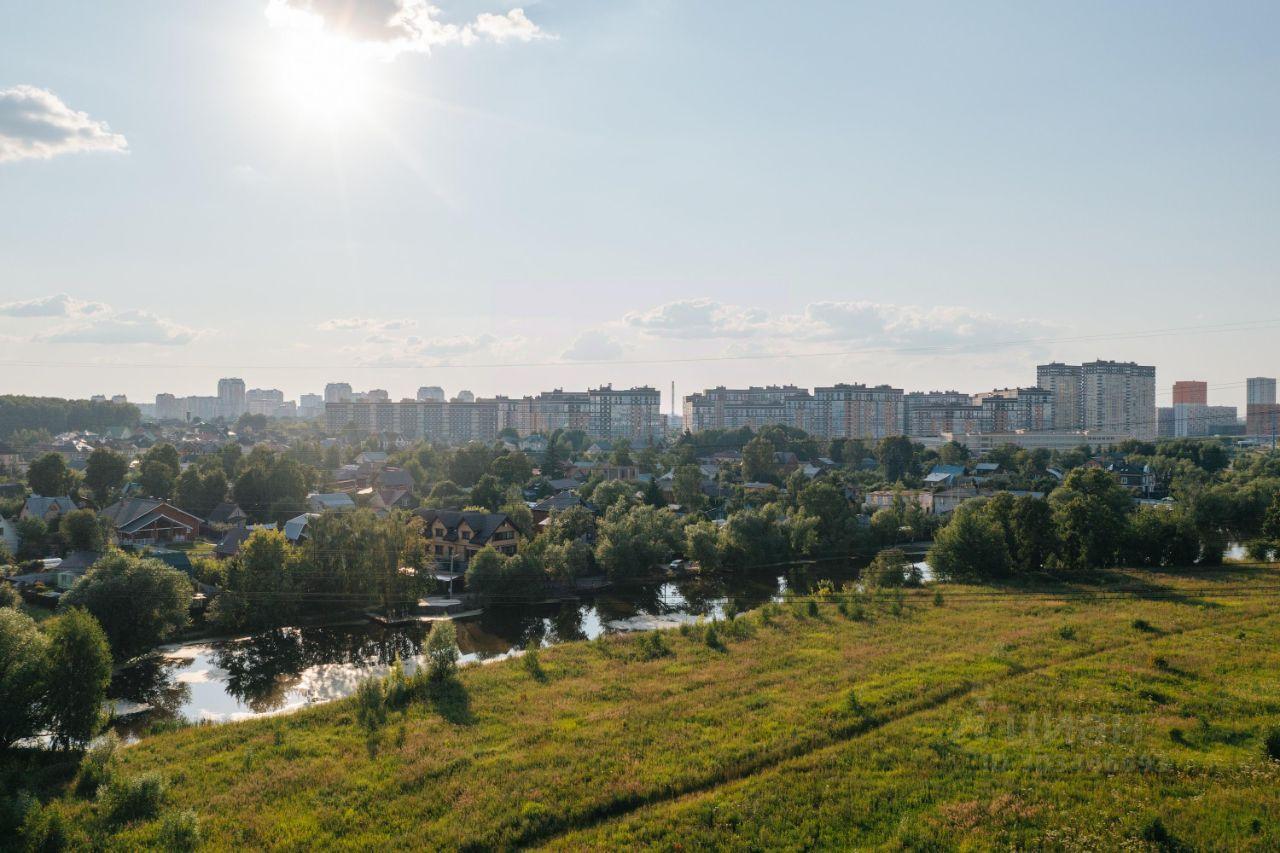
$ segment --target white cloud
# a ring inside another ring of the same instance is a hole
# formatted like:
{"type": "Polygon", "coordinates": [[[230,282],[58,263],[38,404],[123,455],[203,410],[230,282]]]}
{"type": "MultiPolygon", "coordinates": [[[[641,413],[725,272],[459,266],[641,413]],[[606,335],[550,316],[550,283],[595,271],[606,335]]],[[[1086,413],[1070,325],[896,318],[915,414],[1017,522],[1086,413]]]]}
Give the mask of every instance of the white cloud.
{"type": "Polygon", "coordinates": [[[408,339],[407,347],[410,352],[429,357],[439,357],[469,354],[486,349],[496,342],[496,338],[489,334],[482,334],[477,336],[463,336],[444,338],[427,339],[413,338],[408,339]]]}
{"type": "Polygon", "coordinates": [[[32,336],[31,340],[38,343],[69,344],[122,345],[143,344],[166,346],[177,346],[191,343],[199,336],[199,332],[147,311],[130,310],[117,312],[109,311],[94,315],[87,319],[32,336]]]}
{"type": "Polygon", "coordinates": [[[0,90],[0,162],[28,159],[48,159],[61,154],[88,151],[123,152],[127,150],[127,142],[124,136],[110,131],[106,123],[92,119],[86,113],[72,109],[50,91],[27,85],[0,90]]]}
{"type": "Polygon", "coordinates": [[[29,318],[48,317],[69,317],[89,315],[107,310],[107,306],[100,303],[77,300],[64,293],[43,297],[0,304],[0,316],[29,318]]]}
{"type": "Polygon", "coordinates": [[[798,313],[769,314],[764,309],[725,304],[703,298],[670,302],[642,312],[631,312],[624,317],[625,324],[651,337],[693,339],[773,338],[798,342],[838,342],[861,345],[909,347],[1018,339],[1044,334],[1052,327],[1038,320],[1004,317],[959,306],[936,306],[931,308],[864,301],[810,303],[798,313]]]}
{"type": "Polygon", "coordinates": [[[515,41],[527,42],[548,37],[540,28],[529,19],[521,8],[513,8],[506,15],[486,13],[479,14],[473,26],[476,32],[489,38],[498,43],[514,40],[515,41]]]}
{"type": "Polygon", "coordinates": [[[525,42],[550,37],[525,15],[521,8],[513,8],[505,14],[482,13],[472,22],[460,24],[446,22],[440,19],[440,9],[422,0],[268,0],[265,13],[270,25],[281,28],[325,33],[363,46],[384,59],[392,59],[404,52],[429,53],[433,47],[452,44],[469,45],[481,40],[496,42],[517,41],[525,42]]]}
{"type": "Polygon", "coordinates": [[[357,331],[383,332],[396,331],[411,328],[416,325],[416,321],[408,319],[380,320],[373,318],[335,318],[324,321],[317,325],[316,330],[330,332],[357,331]]]}
{"type": "Polygon", "coordinates": [[[563,359],[573,361],[604,361],[618,359],[624,354],[624,346],[604,331],[590,330],[580,334],[570,347],[561,354],[563,359]]]}

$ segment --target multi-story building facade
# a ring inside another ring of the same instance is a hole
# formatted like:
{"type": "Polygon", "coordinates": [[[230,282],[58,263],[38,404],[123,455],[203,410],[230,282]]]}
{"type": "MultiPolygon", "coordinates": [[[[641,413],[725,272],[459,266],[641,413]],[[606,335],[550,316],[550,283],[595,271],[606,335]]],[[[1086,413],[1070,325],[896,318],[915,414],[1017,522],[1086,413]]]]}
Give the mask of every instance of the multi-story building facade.
{"type": "Polygon", "coordinates": [[[419,401],[424,401],[444,402],[446,398],[443,388],[436,386],[422,386],[417,391],[416,399],[419,401]]]}
{"type": "Polygon", "coordinates": [[[1246,424],[1246,433],[1251,436],[1275,442],[1280,434],[1280,404],[1274,403],[1255,403],[1248,406],[1246,424]]]}
{"type": "Polygon", "coordinates": [[[876,440],[902,434],[903,428],[904,397],[903,390],[886,385],[871,386],[841,383],[833,386],[817,387],[813,391],[814,403],[818,409],[815,421],[815,434],[829,438],[866,439],[876,440]],[[825,422],[826,430],[821,430],[825,422]]]}
{"type": "Polygon", "coordinates": [[[239,378],[224,378],[219,380],[217,388],[217,395],[219,406],[219,415],[230,420],[238,418],[246,412],[246,389],[245,382],[239,378]]]}
{"type": "Polygon", "coordinates": [[[1157,410],[1157,420],[1158,424],[1157,433],[1157,438],[1170,438],[1175,436],[1176,422],[1174,408],[1170,406],[1168,407],[1159,407],[1157,410]]]}
{"type": "Polygon", "coordinates": [[[351,402],[354,398],[352,387],[349,383],[329,383],[325,386],[324,393],[324,401],[326,404],[330,403],[351,402]]]}
{"type": "Polygon", "coordinates": [[[1083,428],[1082,374],[1082,366],[1055,362],[1037,366],[1037,387],[1047,390],[1052,394],[1054,406],[1053,429],[1063,431],[1075,431],[1083,428]]]}
{"type": "Polygon", "coordinates": [[[911,392],[904,394],[903,402],[904,418],[904,431],[906,435],[920,437],[936,436],[949,431],[964,432],[972,431],[964,427],[965,415],[972,407],[971,394],[955,391],[931,391],[927,392],[911,392]]]}
{"type": "Polygon", "coordinates": [[[625,439],[637,446],[653,444],[662,437],[661,408],[661,396],[658,390],[648,386],[615,389],[609,384],[588,391],[589,407],[588,434],[596,438],[625,439]]]}
{"type": "Polygon", "coordinates": [[[1274,405],[1277,401],[1277,382],[1276,378],[1260,377],[1247,378],[1247,405],[1274,405]]]}
{"type": "Polygon", "coordinates": [[[305,419],[312,419],[324,416],[324,400],[322,395],[314,394],[301,394],[298,406],[298,417],[305,419]]]}
{"type": "Polygon", "coordinates": [[[755,429],[772,424],[788,424],[787,398],[807,398],[809,391],[793,385],[775,386],[777,385],[732,389],[721,386],[686,396],[683,402],[683,418],[685,429],[691,432],[697,432],[715,429],[738,429],[744,427],[755,429]]]}
{"type": "Polygon", "coordinates": [[[253,415],[264,415],[270,417],[276,417],[284,405],[284,397],[283,392],[277,389],[251,389],[246,392],[245,404],[247,413],[253,415]]]}
{"type": "Polygon", "coordinates": [[[1189,404],[1208,405],[1207,382],[1195,380],[1174,381],[1172,389],[1172,405],[1189,404]]]}
{"type": "Polygon", "coordinates": [[[1145,366],[1130,362],[1100,361],[1082,364],[1082,392],[1084,429],[1094,432],[1123,432],[1140,439],[1155,439],[1157,431],[1155,393],[1156,371],[1155,366],[1145,366]]]}
{"type": "Polygon", "coordinates": [[[1054,429],[1056,405],[1056,393],[1048,389],[1034,387],[999,389],[974,395],[974,404],[980,411],[981,432],[1044,431],[1054,429]]]}

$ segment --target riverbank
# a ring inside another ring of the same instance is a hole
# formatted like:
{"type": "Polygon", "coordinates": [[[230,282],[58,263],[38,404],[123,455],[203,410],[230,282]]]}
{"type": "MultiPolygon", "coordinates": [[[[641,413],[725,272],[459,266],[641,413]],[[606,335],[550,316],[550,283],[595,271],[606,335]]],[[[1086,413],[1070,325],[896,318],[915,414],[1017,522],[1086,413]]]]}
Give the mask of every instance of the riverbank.
{"type": "MultiPolygon", "coordinates": [[[[356,723],[353,703],[340,701],[269,719],[186,729],[147,738],[123,753],[123,773],[158,772],[169,780],[171,805],[195,810],[211,849],[352,846],[697,846],[731,842],[786,846],[839,846],[937,840],[978,846],[1137,843],[1157,830],[1196,846],[1269,849],[1280,844],[1280,772],[1263,754],[1263,739],[1280,714],[1277,569],[1228,566],[1222,570],[1173,574],[1119,573],[1107,591],[1061,584],[1019,589],[939,586],[839,608],[831,601],[768,606],[710,641],[700,629],[663,632],[660,646],[622,635],[544,649],[537,672],[515,660],[462,670],[455,689],[396,710],[372,738],[356,723]]],[[[94,806],[68,793],[57,807],[81,839],[95,833],[94,806]]],[[[139,822],[114,839],[124,846],[153,844],[157,825],[139,822]]]]}

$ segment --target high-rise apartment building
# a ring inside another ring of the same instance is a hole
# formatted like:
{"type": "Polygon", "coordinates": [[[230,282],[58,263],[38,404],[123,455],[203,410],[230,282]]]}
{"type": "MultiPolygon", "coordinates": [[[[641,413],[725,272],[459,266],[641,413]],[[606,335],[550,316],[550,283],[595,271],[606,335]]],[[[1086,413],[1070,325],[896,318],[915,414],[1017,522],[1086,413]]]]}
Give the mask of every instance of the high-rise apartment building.
{"type": "Polygon", "coordinates": [[[1082,364],[1081,392],[1084,430],[1101,432],[1122,432],[1141,439],[1155,439],[1158,427],[1155,399],[1155,366],[1145,366],[1130,362],[1100,361],[1082,364]]]}
{"type": "Polygon", "coordinates": [[[1259,377],[1247,378],[1247,404],[1252,405],[1256,404],[1271,405],[1277,402],[1276,386],[1277,381],[1275,378],[1259,377]]]}
{"type": "Polygon", "coordinates": [[[1172,393],[1173,397],[1172,402],[1175,406],[1179,404],[1193,404],[1208,405],[1207,383],[1203,381],[1185,380],[1173,383],[1172,393]]]}
{"type": "Polygon", "coordinates": [[[813,396],[817,411],[814,421],[816,435],[828,438],[867,439],[874,440],[902,434],[903,427],[904,397],[903,390],[885,385],[871,386],[841,383],[833,386],[815,387],[813,396]]]}
{"type": "Polygon", "coordinates": [[[610,439],[626,439],[636,446],[654,444],[662,435],[660,391],[650,386],[614,389],[611,384],[588,390],[589,402],[589,416],[587,433],[595,437],[606,437],[610,439]]]}
{"type": "Polygon", "coordinates": [[[1083,372],[1081,366],[1055,362],[1037,366],[1037,386],[1050,392],[1053,396],[1054,410],[1053,429],[1061,431],[1073,431],[1082,429],[1084,421],[1082,393],[1082,378],[1083,372]]]}
{"type": "Polygon", "coordinates": [[[446,398],[443,388],[436,386],[422,386],[417,391],[416,399],[419,401],[426,401],[445,402],[446,398]]]}
{"type": "Polygon", "coordinates": [[[332,403],[351,402],[354,398],[352,387],[349,383],[329,383],[325,386],[324,395],[324,403],[332,403]]]}
{"type": "Polygon", "coordinates": [[[246,412],[246,389],[245,382],[239,378],[224,378],[219,380],[217,388],[217,396],[220,416],[231,420],[238,418],[246,412]]]}

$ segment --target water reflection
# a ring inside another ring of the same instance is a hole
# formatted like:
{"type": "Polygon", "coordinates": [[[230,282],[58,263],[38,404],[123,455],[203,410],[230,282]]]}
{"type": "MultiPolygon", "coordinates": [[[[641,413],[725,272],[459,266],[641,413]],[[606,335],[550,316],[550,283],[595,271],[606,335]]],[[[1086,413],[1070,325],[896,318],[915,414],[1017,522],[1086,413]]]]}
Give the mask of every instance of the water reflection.
{"type": "MultiPolygon", "coordinates": [[[[135,734],[158,720],[222,721],[280,712],[349,695],[365,676],[384,673],[397,657],[411,673],[417,667],[429,625],[387,627],[362,623],[353,625],[278,629],[239,639],[172,647],[118,674],[112,684],[112,697],[153,706],[153,711],[119,726],[124,734],[135,734]]],[[[480,616],[455,622],[464,664],[505,657],[533,642],[544,646],[596,637],[604,633],[677,625],[683,621],[724,616],[727,601],[737,610],[753,609],[790,591],[807,592],[819,578],[840,584],[857,576],[857,568],[844,561],[763,574],[698,577],[613,587],[576,601],[531,606],[487,608],[480,616]]]]}

